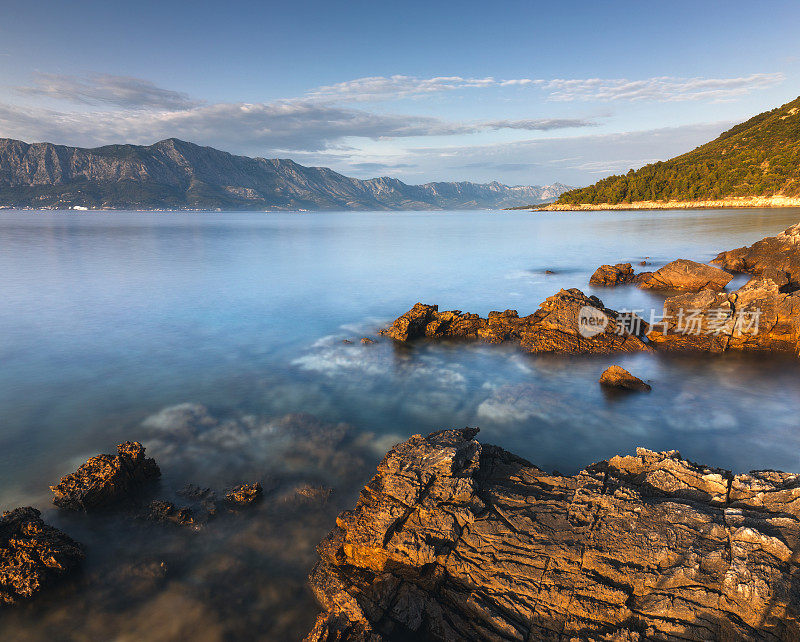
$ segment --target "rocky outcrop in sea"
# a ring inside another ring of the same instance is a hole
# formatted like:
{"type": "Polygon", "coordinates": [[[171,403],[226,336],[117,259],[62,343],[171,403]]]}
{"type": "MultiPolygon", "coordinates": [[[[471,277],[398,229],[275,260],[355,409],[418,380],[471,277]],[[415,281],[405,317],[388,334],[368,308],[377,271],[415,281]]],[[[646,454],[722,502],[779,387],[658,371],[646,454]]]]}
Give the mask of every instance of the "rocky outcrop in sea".
{"type": "Polygon", "coordinates": [[[75,472],[62,478],[58,485],[50,487],[54,494],[53,501],[58,507],[75,510],[91,510],[109,506],[137,490],[147,482],[157,479],[160,475],[160,470],[154,459],[145,457],[145,449],[141,443],[128,441],[117,446],[118,455],[102,454],[91,458],[75,472]]]}
{"type": "Polygon", "coordinates": [[[605,308],[601,300],[574,288],[561,291],[545,300],[534,314],[520,317],[517,311],[490,312],[487,318],[457,310],[438,312],[438,306],[418,303],[381,333],[399,342],[406,342],[421,338],[463,340],[478,340],[490,343],[516,342],[524,351],[531,353],[598,353],[633,352],[649,349],[644,340],[645,325],[628,323],[618,312],[605,308]]]}

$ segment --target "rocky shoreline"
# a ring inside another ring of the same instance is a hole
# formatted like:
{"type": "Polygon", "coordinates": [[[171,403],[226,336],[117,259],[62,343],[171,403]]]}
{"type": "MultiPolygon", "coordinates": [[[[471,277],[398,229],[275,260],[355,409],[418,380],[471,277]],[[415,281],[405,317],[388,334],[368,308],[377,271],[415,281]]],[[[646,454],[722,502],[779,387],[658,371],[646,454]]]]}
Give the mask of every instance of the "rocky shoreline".
{"type": "Polygon", "coordinates": [[[489,343],[515,343],[528,353],[597,354],[653,350],[694,352],[767,351],[800,354],[800,223],[773,237],[768,237],[750,246],[719,253],[713,261],[729,271],[686,259],[678,259],[653,272],[635,273],[630,263],[600,266],[590,279],[590,285],[601,286],[633,285],[666,293],[661,317],[648,323],[633,312],[608,309],[597,296],[588,296],[576,288],[562,290],[544,301],[535,313],[521,318],[516,310],[490,312],[487,318],[459,311],[439,312],[438,306],[418,303],[380,333],[402,343],[423,339],[483,341],[489,343]],[[737,290],[729,292],[724,289],[733,278],[732,272],[748,273],[753,277],[737,290]]]}
{"type": "Polygon", "coordinates": [[[719,200],[682,201],[641,201],[629,203],[575,204],[552,203],[541,207],[534,206],[530,208],[535,211],[599,211],[614,210],[621,211],[644,210],[716,209],[727,208],[775,208],[800,207],[800,198],[780,196],[772,196],[770,197],[750,197],[730,198],[719,200]]]}

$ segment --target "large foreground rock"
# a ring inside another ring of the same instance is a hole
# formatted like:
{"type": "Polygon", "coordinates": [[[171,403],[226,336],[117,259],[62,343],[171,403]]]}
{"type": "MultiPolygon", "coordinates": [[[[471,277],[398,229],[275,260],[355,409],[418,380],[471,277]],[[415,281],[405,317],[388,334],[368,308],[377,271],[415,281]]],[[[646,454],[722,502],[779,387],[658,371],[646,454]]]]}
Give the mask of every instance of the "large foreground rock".
{"type": "Polygon", "coordinates": [[[643,340],[646,324],[629,322],[620,314],[605,307],[599,298],[587,296],[577,288],[561,291],[545,300],[534,314],[520,318],[516,310],[489,313],[488,318],[483,318],[476,314],[464,313],[458,310],[439,312],[437,305],[416,304],[381,333],[402,343],[422,338],[467,340],[477,340],[493,343],[513,342],[518,344],[526,351],[532,353],[599,353],[630,352],[650,349],[643,340]],[[604,321],[603,330],[590,336],[580,331],[587,312],[604,321]]]}
{"type": "Polygon", "coordinates": [[[800,222],[773,237],[767,237],[750,246],[722,252],[715,257],[711,262],[719,265],[728,270],[743,272],[765,277],[782,284],[788,281],[790,285],[787,289],[800,287],[800,222]]]}
{"type": "Polygon", "coordinates": [[[658,453],[639,449],[636,456],[618,457],[593,465],[573,477],[550,474],[499,448],[475,441],[476,428],[414,436],[388,453],[351,512],[341,513],[335,528],[319,546],[320,559],[309,580],[323,610],[308,641],[445,640],[449,641],[566,640],[795,640],[799,638],[800,585],[797,581],[800,539],[800,480],[797,475],[770,471],[738,475],[685,461],[676,451],[658,453]]]}
{"type": "Polygon", "coordinates": [[[654,272],[646,272],[635,277],[639,287],[645,289],[651,289],[685,291],[696,292],[704,289],[721,290],[732,280],[733,275],[712,266],[685,259],[678,259],[671,262],[654,272]]]}
{"type": "Polygon", "coordinates": [[[145,449],[140,442],[127,442],[117,446],[118,455],[102,454],[91,458],[75,472],[62,478],[58,485],[50,488],[54,493],[53,502],[60,507],[75,510],[89,510],[109,506],[140,488],[143,484],[160,476],[160,471],[154,459],[145,457],[145,449]]]}
{"type": "Polygon", "coordinates": [[[3,514],[0,518],[0,606],[17,602],[20,598],[30,598],[54,579],[69,572],[85,557],[80,545],[61,531],[44,523],[40,517],[40,511],[30,507],[22,507],[3,514]]]}

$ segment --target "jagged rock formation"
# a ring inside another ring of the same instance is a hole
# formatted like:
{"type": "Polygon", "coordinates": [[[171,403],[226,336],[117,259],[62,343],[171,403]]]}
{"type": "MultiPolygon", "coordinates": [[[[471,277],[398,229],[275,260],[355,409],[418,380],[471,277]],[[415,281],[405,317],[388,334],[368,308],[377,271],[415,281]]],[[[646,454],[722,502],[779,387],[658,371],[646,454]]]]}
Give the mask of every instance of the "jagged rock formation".
{"type": "Polygon", "coordinates": [[[768,471],[740,475],[684,461],[676,451],[658,453],[640,449],[635,456],[617,457],[591,466],[573,477],[550,474],[500,448],[475,441],[476,428],[414,436],[388,452],[352,510],[341,514],[333,531],[318,547],[320,560],[310,575],[310,584],[323,610],[307,642],[412,640],[472,641],[547,640],[796,640],[800,634],[797,553],[800,542],[800,480],[797,475],[768,471]]]}
{"type": "Polygon", "coordinates": [[[56,578],[67,573],[79,564],[84,557],[82,546],[59,530],[44,523],[38,510],[30,507],[23,507],[4,513],[0,519],[0,607],[4,604],[13,604],[21,599],[31,597],[56,578]]]}
{"type": "Polygon", "coordinates": [[[686,259],[678,259],[671,262],[654,272],[648,272],[642,273],[635,278],[640,288],[651,289],[687,291],[699,291],[704,289],[721,290],[729,283],[733,275],[714,267],[686,259]]]}
{"type": "Polygon", "coordinates": [[[248,158],[172,138],[148,146],[114,145],[88,149],[43,143],[29,144],[17,140],[0,139],[0,206],[53,208],[86,207],[121,209],[260,209],[413,210],[501,208],[551,200],[570,188],[560,184],[548,186],[509,186],[498,183],[442,182],[411,186],[388,176],[363,181],[345,176],[327,168],[306,167],[286,159],[248,158]]]}
{"type": "Polygon", "coordinates": [[[720,265],[727,270],[749,273],[769,279],[777,283],[786,290],[796,289],[800,288],[800,222],[773,237],[767,237],[750,246],[722,252],[715,257],[712,262],[720,265]]]}
{"type": "Polygon", "coordinates": [[[721,351],[728,350],[756,350],[788,352],[797,354],[800,343],[800,292],[785,293],[782,286],[769,279],[754,278],[732,293],[721,293],[705,290],[695,294],[686,294],[668,298],[664,305],[664,322],[653,326],[647,337],[657,349],[699,350],[721,351]]]}
{"type": "Polygon", "coordinates": [[[603,372],[599,380],[600,384],[607,388],[636,391],[643,391],[648,392],[651,390],[651,386],[621,367],[616,365],[612,365],[603,372]]]}
{"type": "MultiPolygon", "coordinates": [[[[575,288],[561,291],[545,300],[534,314],[520,318],[516,310],[489,313],[488,318],[456,310],[439,313],[438,306],[418,303],[381,333],[397,341],[405,342],[424,337],[438,339],[479,340],[491,343],[513,342],[519,344],[523,350],[533,353],[598,353],[629,352],[649,349],[642,339],[642,335],[635,333],[637,324],[626,323],[619,313],[604,307],[600,298],[587,296],[575,288]],[[602,324],[595,330],[584,326],[587,311],[602,324]]],[[[646,331],[646,324],[641,324],[642,332],[646,331]]]]}
{"type": "Polygon", "coordinates": [[[54,493],[53,503],[60,507],[75,510],[90,510],[109,506],[140,488],[143,484],[160,476],[160,471],[154,459],[145,457],[145,449],[140,442],[127,442],[117,446],[118,455],[102,454],[91,458],[75,472],[62,478],[59,484],[50,488],[54,493]]]}
{"type": "Polygon", "coordinates": [[[620,263],[615,265],[601,265],[593,274],[590,279],[590,285],[607,286],[613,286],[626,284],[634,282],[636,277],[631,263],[620,263]]]}

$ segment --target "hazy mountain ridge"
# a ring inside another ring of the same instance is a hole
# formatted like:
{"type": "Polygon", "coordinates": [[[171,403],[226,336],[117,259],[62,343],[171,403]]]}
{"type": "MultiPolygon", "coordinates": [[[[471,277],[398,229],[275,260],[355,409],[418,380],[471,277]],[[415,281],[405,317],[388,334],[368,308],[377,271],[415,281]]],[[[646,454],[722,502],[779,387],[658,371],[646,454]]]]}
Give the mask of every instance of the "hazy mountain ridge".
{"type": "Polygon", "coordinates": [[[666,161],[650,164],[622,175],[610,176],[590,186],[569,191],[559,196],[558,205],[588,205],[676,201],[710,201],[728,199],[775,197],[800,198],[800,97],[777,108],[760,114],[728,130],[715,139],[689,152],[666,161]]]}
{"type": "Polygon", "coordinates": [[[173,138],[149,146],[113,145],[90,149],[43,143],[30,144],[11,139],[0,139],[0,206],[19,207],[66,208],[77,206],[116,209],[343,209],[366,210],[499,208],[551,200],[570,188],[557,183],[549,186],[508,186],[497,183],[443,182],[409,185],[395,178],[384,177],[364,180],[348,177],[324,167],[306,167],[287,159],[267,159],[233,155],[210,147],[203,147],[173,138]]]}

